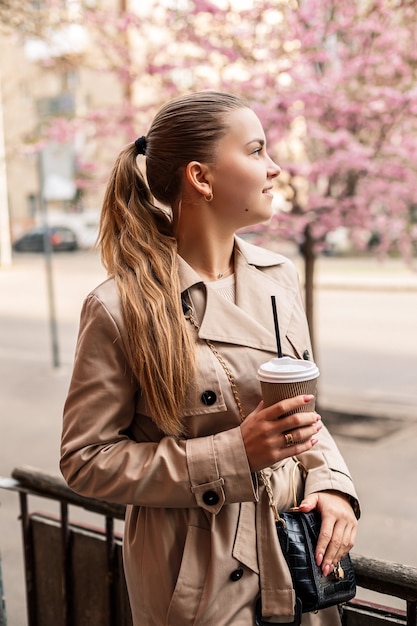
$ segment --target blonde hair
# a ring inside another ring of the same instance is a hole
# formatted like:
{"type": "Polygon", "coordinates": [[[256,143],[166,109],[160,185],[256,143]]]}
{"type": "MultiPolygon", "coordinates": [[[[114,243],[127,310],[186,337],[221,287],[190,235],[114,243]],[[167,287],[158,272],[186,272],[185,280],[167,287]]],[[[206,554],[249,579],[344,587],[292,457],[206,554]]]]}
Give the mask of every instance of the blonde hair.
{"type": "Polygon", "coordinates": [[[154,204],[153,197],[165,205],[171,205],[180,198],[182,171],[191,160],[214,163],[217,143],[228,130],[226,114],[235,109],[247,106],[244,102],[232,95],[209,91],[192,94],[178,98],[166,104],[156,116],[146,137],[146,181],[137,164],[137,150],[135,144],[129,144],[118,156],[108,182],[102,208],[99,238],[103,263],[110,275],[115,278],[119,290],[126,331],[125,343],[129,364],[147,401],[153,420],[164,433],[176,436],[186,433],[180,411],[195,374],[195,363],[193,343],[183,313],[178,272],[177,247],[172,228],[172,219],[168,213],[154,204]]]}

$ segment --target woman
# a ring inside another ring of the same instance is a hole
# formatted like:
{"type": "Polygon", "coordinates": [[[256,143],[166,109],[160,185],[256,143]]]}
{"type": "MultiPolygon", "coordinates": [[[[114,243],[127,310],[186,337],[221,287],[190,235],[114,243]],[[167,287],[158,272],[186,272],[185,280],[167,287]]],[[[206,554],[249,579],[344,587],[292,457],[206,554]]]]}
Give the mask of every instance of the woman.
{"type": "MultiPolygon", "coordinates": [[[[83,307],[73,375],[64,412],[61,470],[72,489],[84,495],[128,504],[124,542],[124,565],[135,626],[253,626],[256,601],[261,596],[263,615],[281,623],[293,620],[294,598],[290,576],[278,544],[273,518],[263,484],[257,478],[262,468],[269,477],[280,511],[291,506],[290,481],[295,455],[309,468],[302,509],[319,508],[323,519],[316,557],[325,575],[353,545],[356,529],[357,498],[349,473],[334,443],[316,412],[302,412],[276,419],[310,401],[312,396],[297,396],[264,409],[256,374],[259,365],[272,357],[276,346],[270,300],[276,295],[284,354],[300,358],[312,352],[294,267],[285,257],[248,244],[234,235],[238,229],[267,220],[271,215],[273,181],[281,171],[267,154],[265,136],[259,119],[246,104],[232,95],[205,91],[179,98],[165,105],[155,117],[148,134],[122,150],[110,177],[102,209],[100,240],[103,262],[111,277],[88,296],[83,307]],[[138,169],[137,155],[146,155],[146,181],[138,169]]],[[[303,618],[303,624],[338,624],[337,610],[303,618]]]]}

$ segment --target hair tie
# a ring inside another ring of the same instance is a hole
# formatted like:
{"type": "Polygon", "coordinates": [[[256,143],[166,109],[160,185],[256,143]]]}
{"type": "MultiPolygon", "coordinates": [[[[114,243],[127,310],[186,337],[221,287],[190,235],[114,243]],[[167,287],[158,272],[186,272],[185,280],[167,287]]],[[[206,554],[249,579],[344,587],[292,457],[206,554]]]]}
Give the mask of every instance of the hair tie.
{"type": "Polygon", "coordinates": [[[137,139],[134,141],[136,148],[138,156],[140,154],[145,155],[146,151],[147,141],[145,136],[142,136],[137,139]]]}

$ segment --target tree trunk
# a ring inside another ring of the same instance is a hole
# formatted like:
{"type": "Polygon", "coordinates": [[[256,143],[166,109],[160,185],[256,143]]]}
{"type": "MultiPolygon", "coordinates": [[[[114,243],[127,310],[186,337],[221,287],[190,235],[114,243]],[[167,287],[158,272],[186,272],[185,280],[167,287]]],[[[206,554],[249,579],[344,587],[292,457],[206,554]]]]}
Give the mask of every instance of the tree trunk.
{"type": "Polygon", "coordinates": [[[305,306],[307,319],[309,327],[313,350],[313,354],[315,354],[314,311],[314,275],[316,256],[314,249],[314,242],[309,225],[307,225],[304,232],[304,241],[301,250],[303,256],[304,262],[305,297],[305,306]]]}

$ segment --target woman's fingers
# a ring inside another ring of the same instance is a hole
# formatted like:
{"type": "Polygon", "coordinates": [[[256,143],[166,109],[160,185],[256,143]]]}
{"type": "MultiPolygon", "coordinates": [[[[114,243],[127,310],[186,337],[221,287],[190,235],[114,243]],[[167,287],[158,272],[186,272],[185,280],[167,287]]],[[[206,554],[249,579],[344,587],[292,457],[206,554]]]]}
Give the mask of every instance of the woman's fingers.
{"type": "MultiPolygon", "coordinates": [[[[342,520],[338,520],[334,526],[326,550],[322,558],[322,570],[324,575],[327,576],[339,562],[352,548],[354,544],[354,536],[356,535],[356,531],[342,520]]],[[[329,531],[325,531],[325,535],[329,536],[329,531]]]]}
{"type": "Polygon", "coordinates": [[[317,443],[316,435],[322,427],[320,416],[314,412],[301,412],[288,415],[288,411],[295,411],[311,400],[312,396],[299,396],[292,399],[282,401],[270,407],[263,408],[262,402],[245,420],[241,426],[242,435],[251,469],[257,471],[288,457],[296,454],[300,454],[310,449],[317,443]]]}
{"type": "Polygon", "coordinates": [[[300,395],[293,398],[286,399],[264,408],[265,414],[266,419],[270,420],[274,420],[284,418],[286,414],[290,412],[299,410],[314,399],[313,395],[305,394],[307,395],[300,395]]]}
{"type": "MultiPolygon", "coordinates": [[[[316,555],[316,561],[318,565],[322,567],[323,574],[328,575],[337,564],[351,549],[355,543],[357,527],[357,521],[352,508],[346,497],[342,494],[331,492],[321,492],[317,494],[317,507],[321,514],[322,518],[321,528],[317,544],[316,555]]],[[[299,508],[303,509],[302,504],[299,508]]]]}
{"type": "MultiPolygon", "coordinates": [[[[320,415],[314,413],[312,421],[304,414],[294,414],[294,420],[291,420],[291,426],[282,431],[283,441],[283,447],[287,448],[299,445],[304,443],[319,432],[323,426],[322,424],[320,415]]],[[[286,428],[283,424],[282,428],[286,428]]]]}

